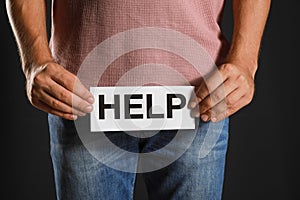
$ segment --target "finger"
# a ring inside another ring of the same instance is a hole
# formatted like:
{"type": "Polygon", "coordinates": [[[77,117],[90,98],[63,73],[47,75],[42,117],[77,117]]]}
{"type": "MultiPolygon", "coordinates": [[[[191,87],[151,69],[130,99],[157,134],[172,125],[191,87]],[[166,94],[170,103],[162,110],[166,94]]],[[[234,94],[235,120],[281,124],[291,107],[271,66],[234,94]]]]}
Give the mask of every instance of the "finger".
{"type": "Polygon", "coordinates": [[[34,106],[41,110],[43,110],[45,112],[61,117],[68,120],[76,120],[78,118],[77,115],[69,113],[65,113],[63,112],[52,108],[43,102],[39,100],[38,100],[34,102],[34,106]]]}
{"type": "Polygon", "coordinates": [[[227,104],[225,99],[223,100],[214,106],[209,110],[209,118],[212,119],[216,116],[217,116],[221,113],[226,112],[227,108],[228,110],[227,104]]]}
{"type": "Polygon", "coordinates": [[[195,106],[206,98],[209,94],[210,93],[220,86],[225,80],[226,82],[227,77],[223,77],[219,71],[217,70],[208,78],[204,78],[204,80],[199,86],[197,89],[196,94],[197,98],[192,100],[189,105],[191,109],[192,108],[195,108],[195,106]]]}
{"type": "Polygon", "coordinates": [[[48,93],[55,97],[55,98],[60,100],[71,107],[72,107],[76,110],[78,110],[84,113],[88,113],[92,111],[93,108],[92,105],[71,92],[60,85],[53,81],[50,81],[50,87],[44,89],[48,92],[46,93],[48,93]]]}
{"type": "Polygon", "coordinates": [[[200,116],[200,113],[197,105],[195,108],[191,110],[191,116],[197,118],[201,117],[200,116]]]}
{"type": "Polygon", "coordinates": [[[226,98],[219,102],[208,110],[199,113],[204,113],[202,114],[201,114],[201,118],[203,121],[207,121],[211,119],[212,119],[213,122],[213,118],[223,113],[227,110],[233,105],[237,103],[242,97],[244,94],[243,90],[239,89],[241,88],[237,88],[232,91],[232,92],[228,94],[226,98]]]}
{"type": "MultiPolygon", "coordinates": [[[[86,114],[82,112],[77,110],[66,104],[62,102],[50,95],[43,91],[40,91],[40,95],[39,100],[46,104],[47,105],[51,108],[55,110],[57,110],[64,113],[68,113],[76,115],[83,116],[86,114]]],[[[33,90],[33,94],[33,95],[37,95],[35,94],[36,90],[33,90]]]]}
{"type": "Polygon", "coordinates": [[[196,108],[191,111],[192,118],[193,117],[199,118],[200,117],[202,121],[206,122],[210,120],[221,113],[225,112],[227,108],[225,100],[224,100],[220,102],[211,109],[207,110],[205,113],[201,113],[200,115],[199,109],[196,108]]]}
{"type": "MultiPolygon", "coordinates": [[[[201,113],[201,116],[199,110],[198,113],[195,115],[200,115],[202,121],[206,122],[210,120],[214,117],[220,114],[221,113],[225,112],[227,108],[226,100],[224,98],[223,100],[214,106],[210,109],[205,112],[206,113],[201,113]]],[[[192,112],[198,112],[193,110],[192,112]]]]}
{"type": "Polygon", "coordinates": [[[227,116],[223,114],[227,113],[225,111],[230,109],[233,106],[239,101],[241,100],[241,99],[244,95],[244,91],[239,88],[236,89],[228,95],[227,96],[225,100],[224,98],[221,105],[220,102],[216,105],[208,110],[204,111],[206,112],[201,112],[201,119],[204,121],[212,120],[212,121],[216,120],[213,118],[222,118],[222,113],[224,118],[225,117],[227,116]],[[225,104],[226,102],[226,106],[225,104]],[[221,116],[218,116],[219,115],[221,116]]]}
{"type": "Polygon", "coordinates": [[[200,86],[196,87],[194,92],[193,92],[188,104],[188,108],[192,109],[196,107],[198,104],[199,101],[200,103],[202,99],[200,99],[202,98],[197,96],[197,91],[198,93],[199,88],[204,87],[206,87],[205,82],[202,80],[199,85],[200,86]]]}
{"type": "Polygon", "coordinates": [[[54,81],[61,85],[81,98],[85,100],[91,104],[94,102],[94,98],[93,96],[80,81],[75,75],[70,72],[66,71],[63,72],[65,73],[60,73],[59,75],[55,76],[52,77],[54,81]]]}
{"type": "Polygon", "coordinates": [[[242,96],[235,104],[229,107],[224,112],[220,113],[219,114],[214,116],[211,120],[213,121],[211,122],[216,122],[220,121],[225,118],[230,116],[235,113],[243,107],[248,104],[249,100],[250,99],[246,96],[242,96]]]}
{"type": "Polygon", "coordinates": [[[199,110],[200,114],[203,113],[204,113],[222,101],[226,98],[227,100],[228,95],[238,88],[238,85],[234,83],[236,82],[234,80],[229,78],[215,90],[208,96],[202,101],[200,102],[199,106],[199,110]]]}
{"type": "Polygon", "coordinates": [[[88,102],[92,104],[93,102],[94,104],[94,98],[93,96],[86,88],[77,77],[75,83],[73,90],[74,94],[75,94],[82,98],[83,99],[84,99],[88,102]]]}
{"type": "Polygon", "coordinates": [[[230,107],[234,105],[245,95],[245,91],[241,90],[243,89],[237,88],[228,95],[227,96],[226,98],[227,106],[230,107]]]}

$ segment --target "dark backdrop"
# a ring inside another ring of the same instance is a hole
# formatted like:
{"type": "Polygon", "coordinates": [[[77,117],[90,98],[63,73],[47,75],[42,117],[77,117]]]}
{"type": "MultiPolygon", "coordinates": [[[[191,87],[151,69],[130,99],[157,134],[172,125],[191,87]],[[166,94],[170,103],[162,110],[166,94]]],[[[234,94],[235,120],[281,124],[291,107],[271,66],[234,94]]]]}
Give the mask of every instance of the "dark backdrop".
{"type": "MultiPolygon", "coordinates": [[[[297,73],[298,63],[299,31],[297,30],[300,8],[297,0],[287,0],[283,1],[273,0],[270,14],[263,39],[259,63],[259,69],[256,76],[256,91],[255,98],[251,104],[236,114],[231,118],[229,148],[227,158],[223,200],[263,200],[300,199],[298,179],[299,164],[297,165],[298,156],[299,132],[295,127],[298,120],[298,108],[297,95],[299,85],[297,73]]],[[[46,114],[32,107],[27,100],[25,93],[25,80],[21,70],[17,48],[10,28],[5,10],[5,3],[1,0],[0,17],[1,61],[1,112],[2,116],[1,125],[2,129],[1,134],[1,180],[4,184],[1,188],[4,199],[55,200],[55,195],[52,167],[49,152],[49,140],[46,114]]],[[[232,20],[230,2],[228,0],[224,14],[223,29],[229,40],[232,32],[232,20]]],[[[136,199],[145,199],[144,186],[139,176],[137,186],[136,199]]]]}

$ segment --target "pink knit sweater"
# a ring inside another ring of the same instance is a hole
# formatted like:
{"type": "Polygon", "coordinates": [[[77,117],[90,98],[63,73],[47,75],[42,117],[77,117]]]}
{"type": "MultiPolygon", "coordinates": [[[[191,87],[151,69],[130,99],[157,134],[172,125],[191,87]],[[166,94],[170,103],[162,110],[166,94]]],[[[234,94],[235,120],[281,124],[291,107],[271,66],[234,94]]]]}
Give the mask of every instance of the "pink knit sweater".
{"type": "MultiPolygon", "coordinates": [[[[148,27],[158,27],[172,29],[180,32],[189,36],[195,40],[205,48],[217,65],[223,62],[225,56],[228,50],[228,43],[221,33],[220,24],[224,0],[53,0],[52,31],[50,45],[53,56],[56,61],[76,75],[80,66],[90,51],[107,38],[120,32],[135,28],[148,27]]],[[[146,49],[131,52],[124,55],[115,60],[107,69],[99,81],[99,85],[106,86],[110,86],[115,85],[125,72],[139,65],[150,63],[157,63],[169,66],[177,70],[191,82],[199,76],[186,61],[178,56],[160,50],[146,49]]],[[[168,74],[162,74],[157,69],[157,79],[162,78],[168,74]]],[[[134,85],[135,79],[133,76],[129,85],[134,85]]],[[[147,74],[139,74],[142,76],[147,76],[147,74]]]]}

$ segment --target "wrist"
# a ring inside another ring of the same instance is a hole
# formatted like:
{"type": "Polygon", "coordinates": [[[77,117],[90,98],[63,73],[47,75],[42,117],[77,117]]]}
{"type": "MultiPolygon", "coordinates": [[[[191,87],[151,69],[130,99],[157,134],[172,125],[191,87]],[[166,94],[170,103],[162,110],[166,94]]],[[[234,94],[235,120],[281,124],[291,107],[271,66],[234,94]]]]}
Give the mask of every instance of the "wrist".
{"type": "Polygon", "coordinates": [[[239,67],[243,67],[247,69],[254,79],[254,77],[258,67],[258,63],[259,45],[246,38],[242,35],[238,33],[236,33],[233,38],[233,40],[228,54],[225,61],[228,63],[231,63],[239,67]]]}
{"type": "Polygon", "coordinates": [[[45,64],[45,63],[54,62],[54,60],[51,53],[47,39],[43,37],[39,36],[33,39],[32,39],[30,43],[26,43],[22,46],[21,50],[22,67],[25,74],[25,75],[29,73],[35,68],[45,64]]]}
{"type": "Polygon", "coordinates": [[[241,56],[235,56],[229,55],[226,59],[226,63],[229,63],[241,68],[243,68],[248,71],[250,75],[254,78],[257,70],[258,68],[258,60],[253,58],[241,56]]]}
{"type": "Polygon", "coordinates": [[[33,76],[32,75],[37,73],[38,71],[42,71],[39,69],[46,68],[43,66],[47,66],[50,62],[51,63],[55,61],[51,58],[46,58],[44,59],[37,59],[30,61],[25,62],[23,67],[23,71],[26,78],[27,79],[31,79],[29,78],[33,76]]]}

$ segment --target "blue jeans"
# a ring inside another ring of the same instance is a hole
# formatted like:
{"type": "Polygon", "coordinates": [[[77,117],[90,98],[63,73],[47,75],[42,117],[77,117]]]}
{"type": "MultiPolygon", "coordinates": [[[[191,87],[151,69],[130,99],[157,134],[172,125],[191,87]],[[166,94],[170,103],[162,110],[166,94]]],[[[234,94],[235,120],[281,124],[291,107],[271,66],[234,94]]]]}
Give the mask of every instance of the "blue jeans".
{"type": "MultiPolygon", "coordinates": [[[[51,155],[53,165],[57,198],[59,200],[129,200],[133,198],[136,173],[132,173],[115,170],[101,163],[90,154],[82,143],[78,135],[73,121],[68,121],[53,115],[49,114],[48,118],[50,131],[51,155]]],[[[183,155],[177,160],[164,168],[151,172],[143,173],[144,180],[147,188],[149,199],[162,200],[220,200],[222,193],[226,155],[228,139],[228,126],[229,120],[225,119],[219,136],[217,142],[208,154],[204,158],[199,158],[199,150],[203,141],[203,136],[207,130],[210,123],[199,122],[199,127],[195,137],[191,145],[183,155]]],[[[130,136],[122,132],[114,132],[105,134],[117,145],[120,145],[128,151],[137,152],[148,152],[153,151],[153,146],[164,146],[168,140],[172,140],[176,131],[162,131],[150,138],[139,138],[130,136]]]]}

